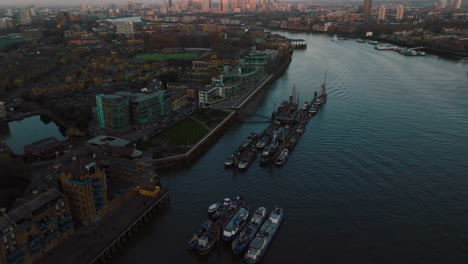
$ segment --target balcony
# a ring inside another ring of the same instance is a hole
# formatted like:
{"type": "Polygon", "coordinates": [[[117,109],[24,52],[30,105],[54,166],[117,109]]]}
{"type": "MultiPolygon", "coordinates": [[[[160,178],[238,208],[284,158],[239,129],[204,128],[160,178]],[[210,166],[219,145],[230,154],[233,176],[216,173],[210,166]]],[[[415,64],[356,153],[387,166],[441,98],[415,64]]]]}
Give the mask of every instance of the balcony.
{"type": "Polygon", "coordinates": [[[14,264],[23,263],[24,256],[22,254],[21,256],[14,260],[10,261],[8,261],[8,264],[14,264]]]}
{"type": "Polygon", "coordinates": [[[63,224],[69,220],[71,219],[71,215],[69,215],[59,220],[59,224],[63,224]]]}
{"type": "Polygon", "coordinates": [[[60,227],[60,232],[62,233],[69,229],[71,227],[72,223],[70,222],[67,223],[60,227]]]}
{"type": "Polygon", "coordinates": [[[71,184],[85,185],[89,184],[91,181],[91,179],[88,179],[84,181],[80,181],[71,179],[68,179],[68,182],[73,183],[71,184]]]}
{"type": "Polygon", "coordinates": [[[100,184],[101,183],[101,179],[95,179],[95,181],[94,179],[92,183],[94,187],[95,186],[96,186],[100,184]]]}
{"type": "Polygon", "coordinates": [[[34,245],[35,243],[36,245],[36,242],[40,241],[41,238],[38,236],[36,236],[34,237],[28,241],[28,244],[30,247],[34,245]]]}
{"type": "Polygon", "coordinates": [[[49,235],[46,237],[45,237],[43,241],[46,242],[47,242],[54,238],[58,233],[58,231],[55,231],[53,232],[49,235]]]}
{"type": "Polygon", "coordinates": [[[38,244],[32,247],[30,247],[30,252],[33,253],[37,252],[41,246],[41,243],[38,244]]]}
{"type": "Polygon", "coordinates": [[[9,254],[7,254],[7,260],[12,260],[18,256],[22,256],[23,255],[22,248],[23,247],[20,247],[16,249],[16,250],[9,254]]]}
{"type": "Polygon", "coordinates": [[[52,218],[47,221],[47,222],[40,225],[39,227],[42,231],[44,229],[55,221],[55,220],[56,219],[52,218]]]}

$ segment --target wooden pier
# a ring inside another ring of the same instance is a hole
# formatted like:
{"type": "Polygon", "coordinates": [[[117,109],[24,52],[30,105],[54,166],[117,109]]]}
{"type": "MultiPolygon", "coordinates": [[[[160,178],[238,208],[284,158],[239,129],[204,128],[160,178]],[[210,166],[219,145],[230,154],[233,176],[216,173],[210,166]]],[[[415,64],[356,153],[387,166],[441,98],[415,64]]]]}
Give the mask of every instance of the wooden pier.
{"type": "Polygon", "coordinates": [[[94,263],[105,263],[111,260],[112,256],[129,241],[142,226],[149,222],[152,217],[158,214],[161,209],[167,207],[169,203],[169,191],[166,189],[161,189],[160,193],[153,197],[140,195],[135,192],[125,199],[120,206],[102,218],[100,222],[92,225],[79,227],[75,233],[66,241],[50,252],[50,255],[40,260],[38,263],[65,263],[69,264],[94,263]]]}

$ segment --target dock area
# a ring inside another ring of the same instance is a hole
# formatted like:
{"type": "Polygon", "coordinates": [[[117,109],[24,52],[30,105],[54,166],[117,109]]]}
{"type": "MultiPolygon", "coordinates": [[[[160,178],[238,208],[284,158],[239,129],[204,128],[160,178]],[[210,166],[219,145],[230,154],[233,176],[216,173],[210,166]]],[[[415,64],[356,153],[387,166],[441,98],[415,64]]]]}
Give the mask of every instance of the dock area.
{"type": "Polygon", "coordinates": [[[123,246],[138,230],[140,226],[148,222],[152,216],[156,214],[162,208],[166,207],[169,202],[169,189],[162,189],[155,197],[140,195],[135,192],[125,199],[119,207],[104,217],[97,223],[86,226],[82,226],[67,240],[52,250],[42,259],[38,263],[44,264],[49,263],[63,263],[72,264],[95,263],[105,263],[109,261],[114,253],[123,246]]]}
{"type": "Polygon", "coordinates": [[[316,114],[327,99],[325,80],[322,84],[321,95],[314,91],[314,96],[310,102],[305,101],[302,107],[299,106],[299,97],[294,86],[291,97],[287,100],[283,101],[281,105],[273,111],[270,124],[259,135],[252,133],[236,151],[228,157],[224,163],[225,167],[232,167],[244,170],[248,168],[256,159],[257,153],[261,153],[260,165],[266,165],[271,163],[280,166],[284,164],[296,146],[306,127],[312,116],[316,114]]]}

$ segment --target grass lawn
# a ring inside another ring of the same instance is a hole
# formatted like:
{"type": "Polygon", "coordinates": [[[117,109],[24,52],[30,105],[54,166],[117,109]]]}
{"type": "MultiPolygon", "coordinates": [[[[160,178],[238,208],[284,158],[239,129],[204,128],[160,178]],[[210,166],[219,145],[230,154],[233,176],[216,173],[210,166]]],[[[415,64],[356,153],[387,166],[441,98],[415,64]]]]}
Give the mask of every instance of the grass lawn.
{"type": "Polygon", "coordinates": [[[193,60],[197,58],[197,54],[185,53],[179,54],[181,53],[170,54],[156,53],[154,54],[141,54],[136,56],[136,59],[151,60],[167,60],[171,59],[182,60],[193,60]]]}
{"type": "Polygon", "coordinates": [[[162,131],[157,137],[164,138],[169,140],[173,143],[179,145],[192,145],[198,142],[202,138],[209,132],[205,127],[193,120],[189,118],[184,119],[179,121],[167,128],[162,131]]]}
{"type": "Polygon", "coordinates": [[[203,109],[199,109],[199,110],[195,112],[193,117],[206,125],[210,127],[214,127],[216,126],[224,120],[229,114],[229,112],[217,109],[208,109],[210,110],[203,109]]]}

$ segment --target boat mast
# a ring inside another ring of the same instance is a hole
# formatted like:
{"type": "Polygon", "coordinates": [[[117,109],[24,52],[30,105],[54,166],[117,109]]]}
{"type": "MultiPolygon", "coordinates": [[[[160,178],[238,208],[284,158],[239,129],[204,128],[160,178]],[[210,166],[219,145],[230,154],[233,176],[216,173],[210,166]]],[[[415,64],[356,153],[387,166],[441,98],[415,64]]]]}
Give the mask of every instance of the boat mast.
{"type": "Polygon", "coordinates": [[[328,69],[327,71],[326,69],[324,76],[324,82],[322,84],[322,94],[325,94],[326,92],[326,78],[328,69]]]}

